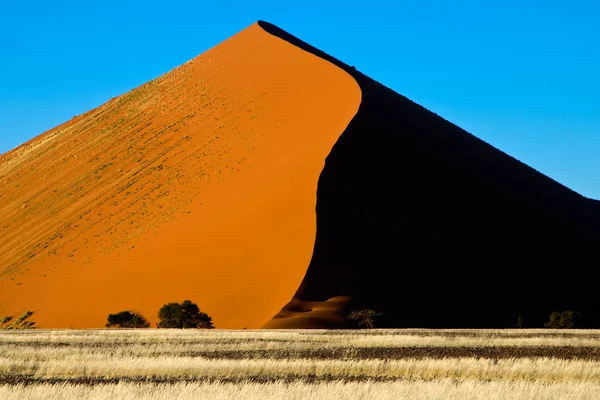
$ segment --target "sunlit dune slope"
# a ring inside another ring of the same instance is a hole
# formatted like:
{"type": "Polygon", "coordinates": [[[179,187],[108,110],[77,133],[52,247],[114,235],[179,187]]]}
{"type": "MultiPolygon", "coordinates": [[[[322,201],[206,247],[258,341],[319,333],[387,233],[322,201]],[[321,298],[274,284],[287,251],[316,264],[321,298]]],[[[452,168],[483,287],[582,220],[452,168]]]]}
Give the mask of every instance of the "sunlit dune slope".
{"type": "Polygon", "coordinates": [[[600,327],[600,251],[600,203],[583,197],[357,71],[270,24],[261,21],[172,72],[44,134],[0,158],[0,315],[15,315],[29,309],[41,327],[102,327],[108,313],[135,308],[154,321],[162,303],[192,299],[222,328],[341,328],[349,326],[347,316],[352,309],[370,308],[382,313],[383,327],[541,327],[552,311],[577,310],[585,327],[600,327]]]}
{"type": "Polygon", "coordinates": [[[109,313],[135,308],[155,323],[160,305],[190,298],[213,317],[217,328],[258,328],[278,312],[299,287],[312,255],[316,226],[315,211],[317,183],[327,155],[358,110],[362,94],[354,78],[335,65],[270,34],[255,24],[209,51],[170,72],[52,130],[0,157],[0,315],[15,315],[26,310],[34,310],[37,326],[59,328],[102,327],[109,313]]]}
{"type": "Polygon", "coordinates": [[[391,327],[514,327],[519,323],[525,327],[542,327],[552,311],[574,310],[580,312],[583,326],[600,327],[600,297],[597,292],[600,279],[600,203],[583,197],[362,74],[270,24],[260,22],[266,30],[303,49],[330,61],[353,76],[361,87],[362,99],[360,109],[329,155],[319,181],[317,197],[317,234],[314,252],[306,275],[294,298],[266,327],[273,328],[348,327],[346,316],[352,309],[370,308],[383,313],[381,324],[391,327]]]}

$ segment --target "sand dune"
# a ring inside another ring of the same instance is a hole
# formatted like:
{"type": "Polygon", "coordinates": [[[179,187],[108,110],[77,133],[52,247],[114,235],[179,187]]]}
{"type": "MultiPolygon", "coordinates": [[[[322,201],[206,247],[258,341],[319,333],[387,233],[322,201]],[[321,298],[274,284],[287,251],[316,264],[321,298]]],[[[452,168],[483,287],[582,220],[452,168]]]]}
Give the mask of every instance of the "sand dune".
{"type": "Polygon", "coordinates": [[[600,327],[600,298],[596,292],[600,279],[600,203],[583,197],[348,66],[270,24],[263,22],[262,26],[271,33],[303,49],[330,61],[353,76],[361,87],[362,99],[360,109],[329,155],[319,181],[317,207],[317,236],[313,256],[305,278],[293,299],[266,327],[338,326],[343,315],[353,308],[371,308],[383,313],[383,325],[393,327],[515,327],[520,315],[525,327],[543,327],[551,312],[570,309],[579,311],[586,327],[600,327]],[[330,299],[341,297],[352,300],[332,306],[330,299]]]}
{"type": "Polygon", "coordinates": [[[596,295],[600,274],[600,203],[583,197],[348,66],[266,22],[260,22],[173,71],[48,132],[0,158],[0,316],[32,309],[41,327],[101,327],[108,313],[135,308],[154,321],[160,305],[189,298],[197,302],[219,328],[342,328],[348,326],[347,315],[352,309],[370,308],[383,313],[383,327],[514,327],[519,318],[525,327],[541,327],[552,311],[571,309],[581,312],[586,327],[600,327],[600,297],[596,295]]]}
{"type": "Polygon", "coordinates": [[[58,328],[102,327],[109,313],[124,309],[137,309],[153,321],[161,304],[191,298],[213,317],[217,328],[257,328],[266,322],[291,298],[305,274],[315,239],[315,209],[317,182],[327,155],[358,109],[362,92],[352,77],[334,65],[264,31],[257,23],[180,67],[46,133],[0,158],[0,315],[13,315],[33,309],[38,326],[58,328]]]}

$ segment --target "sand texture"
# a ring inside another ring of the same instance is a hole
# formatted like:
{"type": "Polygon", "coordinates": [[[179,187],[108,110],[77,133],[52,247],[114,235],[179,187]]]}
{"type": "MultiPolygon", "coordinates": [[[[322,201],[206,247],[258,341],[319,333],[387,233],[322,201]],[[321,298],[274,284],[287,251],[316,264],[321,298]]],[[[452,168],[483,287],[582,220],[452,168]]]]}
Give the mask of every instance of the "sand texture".
{"type": "Polygon", "coordinates": [[[350,326],[347,316],[351,310],[369,308],[382,313],[381,327],[474,328],[542,327],[552,311],[575,310],[581,314],[582,327],[600,327],[600,251],[600,202],[583,197],[343,63],[270,24],[262,21],[168,74],[48,132],[0,158],[0,315],[15,315],[31,308],[40,327],[101,327],[108,313],[135,308],[155,322],[157,309],[166,302],[193,299],[222,328],[342,328],[350,326]]]}
{"type": "Polygon", "coordinates": [[[305,279],[293,299],[267,327],[339,327],[343,316],[351,309],[370,308],[383,313],[382,325],[389,327],[414,327],[515,328],[519,319],[524,327],[541,328],[553,311],[574,310],[580,312],[583,326],[600,328],[600,297],[597,293],[600,280],[600,203],[578,194],[348,66],[268,23],[260,22],[269,32],[336,64],[355,78],[362,92],[360,109],[329,155],[319,181],[317,199],[317,235],[314,252],[305,279]],[[343,297],[352,301],[334,301],[343,297]]]}
{"type": "Polygon", "coordinates": [[[306,271],[314,245],[316,224],[315,213],[317,183],[327,155],[358,109],[362,92],[352,77],[334,65],[264,31],[257,23],[172,71],[50,131],[0,157],[0,315],[16,315],[26,310],[34,310],[37,326],[57,328],[103,327],[109,313],[134,308],[156,323],[158,308],[168,302],[191,299],[212,316],[219,328],[257,328],[269,320],[294,294],[306,271]]]}

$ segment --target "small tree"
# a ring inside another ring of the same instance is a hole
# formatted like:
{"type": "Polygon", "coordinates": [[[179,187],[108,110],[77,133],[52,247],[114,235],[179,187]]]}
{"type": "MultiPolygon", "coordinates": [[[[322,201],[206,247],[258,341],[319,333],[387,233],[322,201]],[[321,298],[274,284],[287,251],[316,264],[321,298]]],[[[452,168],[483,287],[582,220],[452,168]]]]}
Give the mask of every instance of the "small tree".
{"type": "Polygon", "coordinates": [[[186,300],[181,303],[169,303],[164,305],[159,312],[159,317],[160,321],[158,327],[161,328],[167,328],[188,329],[192,328],[207,329],[212,329],[214,328],[211,317],[205,313],[201,312],[197,304],[193,303],[189,300],[186,300]]]}
{"type": "Polygon", "coordinates": [[[524,320],[523,316],[521,312],[520,311],[517,315],[516,327],[519,329],[523,329],[524,325],[524,320]]]}
{"type": "Polygon", "coordinates": [[[107,319],[106,328],[148,328],[150,325],[148,321],[139,313],[134,311],[124,311],[114,314],[110,314],[107,319]]]}
{"type": "Polygon", "coordinates": [[[364,309],[360,310],[354,310],[349,314],[348,319],[355,322],[360,329],[374,329],[377,325],[382,314],[370,309],[364,309]]]}
{"type": "Polygon", "coordinates": [[[561,312],[553,312],[550,316],[548,322],[544,324],[545,327],[553,329],[571,329],[576,327],[576,322],[580,314],[572,310],[568,310],[561,312]]]}

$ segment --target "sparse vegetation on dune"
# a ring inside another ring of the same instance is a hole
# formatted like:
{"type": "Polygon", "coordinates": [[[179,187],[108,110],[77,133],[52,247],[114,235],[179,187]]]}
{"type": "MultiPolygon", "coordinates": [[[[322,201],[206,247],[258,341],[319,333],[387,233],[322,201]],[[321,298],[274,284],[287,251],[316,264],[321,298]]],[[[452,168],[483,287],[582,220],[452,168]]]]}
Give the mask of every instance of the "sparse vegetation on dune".
{"type": "Polygon", "coordinates": [[[0,329],[14,330],[15,329],[23,330],[24,329],[34,329],[36,323],[29,318],[33,315],[33,311],[27,311],[22,313],[19,317],[15,319],[11,316],[4,316],[0,317],[0,329]]]}
{"type": "Polygon", "coordinates": [[[405,397],[461,399],[520,398],[592,399],[600,389],[600,332],[579,330],[414,330],[301,331],[132,330],[0,332],[0,398],[122,398],[135,399],[158,398],[299,398],[401,398],[405,397]]]}

